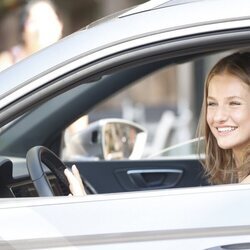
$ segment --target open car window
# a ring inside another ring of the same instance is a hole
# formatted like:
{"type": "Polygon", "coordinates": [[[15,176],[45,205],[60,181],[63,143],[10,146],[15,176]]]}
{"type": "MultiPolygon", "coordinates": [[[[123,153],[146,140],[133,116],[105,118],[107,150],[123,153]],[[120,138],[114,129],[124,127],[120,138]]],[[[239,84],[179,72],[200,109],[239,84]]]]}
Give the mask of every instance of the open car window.
{"type": "MultiPolygon", "coordinates": [[[[127,88],[121,90],[94,107],[91,111],[73,123],[64,131],[61,155],[64,160],[72,160],[76,159],[81,160],[97,160],[152,159],[168,157],[194,157],[198,158],[198,141],[196,132],[200,112],[202,97],[201,91],[207,72],[216,60],[231,52],[229,51],[198,57],[182,62],[175,63],[167,62],[165,66],[164,63],[151,72],[147,72],[147,65],[144,65],[145,69],[141,77],[131,82],[127,88]],[[132,125],[138,133],[137,140],[135,136],[132,143],[126,130],[131,130],[132,125]],[[201,63],[206,64],[206,70],[201,74],[194,69],[201,63]],[[107,130],[108,125],[110,128],[109,134],[113,134],[113,141],[106,140],[104,134],[107,130]],[[104,153],[111,148],[113,155],[104,153]],[[129,148],[130,153],[123,153],[129,148]],[[119,130],[116,126],[120,126],[119,130]]],[[[120,79],[113,79],[111,75],[110,81],[120,81],[120,79]]],[[[123,77],[127,77],[126,73],[123,77]]]]}

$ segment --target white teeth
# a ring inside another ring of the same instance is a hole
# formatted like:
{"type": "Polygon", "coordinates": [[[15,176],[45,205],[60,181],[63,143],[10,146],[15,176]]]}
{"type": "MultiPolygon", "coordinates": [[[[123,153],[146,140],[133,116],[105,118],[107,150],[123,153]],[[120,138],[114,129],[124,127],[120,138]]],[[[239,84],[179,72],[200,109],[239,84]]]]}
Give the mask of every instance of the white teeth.
{"type": "Polygon", "coordinates": [[[228,132],[232,131],[236,129],[235,127],[221,127],[216,129],[220,132],[228,132]]]}

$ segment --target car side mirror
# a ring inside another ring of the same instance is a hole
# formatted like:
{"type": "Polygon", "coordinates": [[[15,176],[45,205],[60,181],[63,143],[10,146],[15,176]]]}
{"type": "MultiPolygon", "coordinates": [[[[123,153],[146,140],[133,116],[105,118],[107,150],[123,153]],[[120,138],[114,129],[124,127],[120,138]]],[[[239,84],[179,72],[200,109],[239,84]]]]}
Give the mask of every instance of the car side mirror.
{"type": "Polygon", "coordinates": [[[72,137],[66,146],[71,148],[71,153],[78,157],[87,157],[107,160],[130,159],[139,159],[142,157],[146,142],[147,136],[146,129],[139,125],[133,122],[128,121],[123,119],[101,119],[101,120],[91,123],[85,128],[84,128],[72,137]]]}

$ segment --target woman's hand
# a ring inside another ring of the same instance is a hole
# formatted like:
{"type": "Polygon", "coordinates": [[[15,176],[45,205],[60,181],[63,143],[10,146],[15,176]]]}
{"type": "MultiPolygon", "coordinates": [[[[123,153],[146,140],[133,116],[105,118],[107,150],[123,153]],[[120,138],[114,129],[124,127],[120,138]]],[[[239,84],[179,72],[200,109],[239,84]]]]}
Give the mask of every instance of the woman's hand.
{"type": "Polygon", "coordinates": [[[85,196],[86,194],[82,181],[80,174],[76,166],[74,164],[71,169],[71,172],[69,169],[65,169],[64,172],[65,176],[67,177],[69,184],[69,188],[73,196],[85,196]]]}

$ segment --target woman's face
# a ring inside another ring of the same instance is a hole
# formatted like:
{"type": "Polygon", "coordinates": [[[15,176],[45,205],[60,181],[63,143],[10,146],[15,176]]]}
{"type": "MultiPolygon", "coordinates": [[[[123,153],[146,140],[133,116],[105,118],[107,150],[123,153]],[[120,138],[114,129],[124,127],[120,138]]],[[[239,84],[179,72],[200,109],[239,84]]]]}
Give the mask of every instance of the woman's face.
{"type": "Polygon", "coordinates": [[[225,149],[232,149],[236,153],[241,151],[246,145],[250,144],[250,87],[240,79],[237,77],[227,73],[217,75],[213,76],[209,83],[207,101],[207,122],[211,131],[215,137],[220,148],[225,149]]]}

